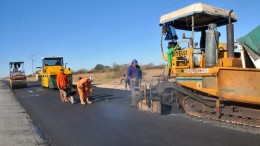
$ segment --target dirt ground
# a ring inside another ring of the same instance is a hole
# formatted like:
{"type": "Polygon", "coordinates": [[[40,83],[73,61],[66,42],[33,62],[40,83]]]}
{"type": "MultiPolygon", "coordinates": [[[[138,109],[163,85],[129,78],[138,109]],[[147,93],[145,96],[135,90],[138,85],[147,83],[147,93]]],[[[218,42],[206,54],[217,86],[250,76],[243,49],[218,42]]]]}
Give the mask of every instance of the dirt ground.
{"type": "MultiPolygon", "coordinates": [[[[94,84],[100,87],[113,88],[121,89],[125,89],[125,88],[123,84],[120,84],[120,80],[121,76],[115,77],[111,77],[116,73],[110,72],[107,72],[103,73],[99,73],[81,74],[73,75],[73,83],[75,83],[77,82],[79,77],[88,77],[92,76],[94,79],[93,85],[94,84]]],[[[152,76],[157,76],[162,74],[163,70],[164,69],[151,69],[149,70],[143,70],[143,78],[146,82],[150,82],[152,80],[152,76]]]]}
{"type": "MultiPolygon", "coordinates": [[[[115,74],[117,73],[111,72],[106,72],[102,73],[98,73],[82,74],[73,75],[73,84],[76,84],[78,80],[79,77],[90,77],[90,76],[94,78],[93,86],[94,85],[98,87],[107,88],[124,89],[125,89],[124,83],[120,84],[121,77],[120,75],[115,77],[115,74]]],[[[150,69],[148,70],[142,70],[143,75],[143,79],[148,83],[151,81],[153,76],[157,76],[162,75],[163,71],[163,69],[150,69]]],[[[28,81],[35,81],[38,79],[33,77],[34,78],[27,78],[28,81]]]]}

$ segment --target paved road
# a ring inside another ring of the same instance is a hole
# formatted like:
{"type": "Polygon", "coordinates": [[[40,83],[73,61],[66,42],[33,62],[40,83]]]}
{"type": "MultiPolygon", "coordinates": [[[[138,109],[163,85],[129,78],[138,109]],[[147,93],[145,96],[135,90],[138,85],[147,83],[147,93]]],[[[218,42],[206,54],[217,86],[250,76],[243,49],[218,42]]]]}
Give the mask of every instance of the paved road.
{"type": "Polygon", "coordinates": [[[97,146],[101,145],[122,146],[143,145],[141,146],[155,145],[172,146],[179,145],[184,146],[195,145],[228,146],[232,145],[237,146],[241,145],[242,146],[260,146],[260,135],[247,133],[225,128],[219,127],[209,123],[204,123],[192,120],[186,116],[182,115],[173,116],[171,115],[162,116],[144,112],[137,111],[129,106],[129,97],[127,97],[128,91],[111,89],[97,88],[94,89],[96,102],[94,104],[83,106],[78,103],[74,104],[64,103],[61,102],[58,94],[58,90],[47,89],[41,88],[38,82],[29,82],[29,88],[14,90],[14,93],[32,118],[42,130],[50,144],[57,146],[75,145],[79,146],[84,145],[97,146]]]}

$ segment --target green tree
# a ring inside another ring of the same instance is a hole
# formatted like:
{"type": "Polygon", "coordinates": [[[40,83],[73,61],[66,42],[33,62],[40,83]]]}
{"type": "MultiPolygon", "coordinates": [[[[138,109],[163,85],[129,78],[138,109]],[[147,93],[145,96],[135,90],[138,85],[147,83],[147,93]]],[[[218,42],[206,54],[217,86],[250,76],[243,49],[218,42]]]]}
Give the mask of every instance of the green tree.
{"type": "Polygon", "coordinates": [[[93,70],[93,71],[102,72],[104,71],[105,67],[105,66],[101,64],[97,64],[93,70]]]}

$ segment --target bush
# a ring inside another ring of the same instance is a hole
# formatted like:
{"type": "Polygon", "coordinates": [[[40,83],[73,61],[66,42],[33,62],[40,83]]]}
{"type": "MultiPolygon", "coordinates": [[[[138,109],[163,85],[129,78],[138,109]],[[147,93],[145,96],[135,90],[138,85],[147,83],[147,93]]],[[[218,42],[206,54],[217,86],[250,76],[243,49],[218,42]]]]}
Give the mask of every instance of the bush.
{"type": "Polygon", "coordinates": [[[79,69],[78,71],[73,72],[73,74],[84,74],[88,73],[88,70],[84,68],[81,68],[83,69],[79,69]]]}
{"type": "Polygon", "coordinates": [[[117,78],[121,77],[124,73],[126,74],[128,66],[127,64],[119,65],[115,63],[112,65],[112,67],[110,71],[114,73],[109,77],[113,78],[117,78]]]}
{"type": "Polygon", "coordinates": [[[153,63],[149,63],[149,64],[141,66],[141,69],[147,70],[152,69],[163,69],[165,66],[165,64],[157,65],[156,67],[153,63]]]}
{"type": "MultiPolygon", "coordinates": [[[[92,70],[88,71],[87,69],[83,68],[79,70],[74,72],[74,74],[78,74],[95,73],[110,72],[113,74],[110,74],[108,78],[117,78],[121,77],[124,73],[127,74],[127,69],[129,66],[129,64],[123,64],[121,65],[114,63],[113,62],[112,67],[103,65],[101,64],[97,64],[92,70]]],[[[142,71],[152,69],[163,69],[165,66],[165,64],[158,65],[156,66],[152,63],[151,63],[144,65],[140,65],[142,71]]],[[[144,76],[144,71],[143,74],[144,76]]]]}
{"type": "Polygon", "coordinates": [[[111,67],[102,65],[103,64],[97,64],[93,70],[91,71],[96,72],[105,72],[111,69],[111,67]]]}

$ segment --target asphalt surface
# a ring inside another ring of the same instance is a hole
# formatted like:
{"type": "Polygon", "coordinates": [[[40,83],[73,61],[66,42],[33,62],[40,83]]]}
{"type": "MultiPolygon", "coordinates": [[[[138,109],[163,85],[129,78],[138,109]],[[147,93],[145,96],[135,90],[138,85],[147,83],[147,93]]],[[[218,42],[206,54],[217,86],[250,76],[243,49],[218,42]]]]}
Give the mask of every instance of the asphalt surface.
{"type": "Polygon", "coordinates": [[[33,121],[37,124],[49,145],[61,146],[69,146],[73,145],[82,146],[88,145],[93,146],[105,145],[118,146],[131,146],[135,145],[148,146],[154,145],[173,146],[177,145],[186,146],[195,145],[228,146],[232,145],[237,146],[260,146],[260,135],[230,129],[223,127],[216,126],[210,123],[206,123],[193,120],[184,115],[160,115],[139,111],[129,106],[130,99],[128,95],[130,91],[100,88],[94,88],[93,104],[84,106],[77,103],[73,104],[67,103],[62,103],[59,97],[58,90],[48,89],[42,88],[39,82],[29,82],[29,88],[12,90],[14,94],[27,111],[33,121]]]}

